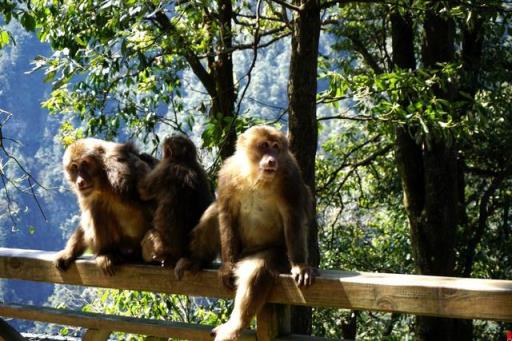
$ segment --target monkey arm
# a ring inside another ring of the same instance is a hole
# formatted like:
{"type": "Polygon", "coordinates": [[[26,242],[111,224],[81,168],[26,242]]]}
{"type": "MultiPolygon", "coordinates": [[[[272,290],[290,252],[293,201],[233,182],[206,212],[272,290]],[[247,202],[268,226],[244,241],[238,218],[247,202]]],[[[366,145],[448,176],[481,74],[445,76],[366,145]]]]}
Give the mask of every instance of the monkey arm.
{"type": "Polygon", "coordinates": [[[235,288],[234,281],[234,271],[236,262],[240,259],[241,245],[238,229],[237,215],[235,215],[235,203],[223,199],[219,204],[219,226],[220,234],[221,254],[222,264],[219,270],[219,274],[225,286],[231,289],[235,288]]]}
{"type": "Polygon", "coordinates": [[[168,181],[162,180],[167,178],[167,174],[169,171],[169,163],[162,161],[141,180],[139,182],[137,186],[139,194],[142,200],[150,200],[155,199],[158,194],[164,189],[168,189],[173,184],[169,184],[168,181]]]}
{"type": "Polygon", "coordinates": [[[301,212],[296,212],[293,208],[288,208],[284,220],[284,229],[286,246],[289,260],[291,265],[298,264],[305,264],[308,262],[307,225],[307,220],[301,212]]]}
{"type": "Polygon", "coordinates": [[[87,246],[84,237],[84,232],[81,226],[78,226],[69,239],[66,244],[65,248],[58,253],[54,261],[55,266],[60,270],[64,271],[68,269],[71,263],[78,257],[84,253],[87,246]]]}
{"type": "Polygon", "coordinates": [[[236,218],[229,208],[224,208],[222,204],[221,205],[219,217],[220,231],[221,253],[221,257],[223,262],[229,262],[234,263],[239,260],[240,255],[241,251],[241,243],[238,231],[238,227],[236,222],[236,218]]]}
{"type": "Polygon", "coordinates": [[[289,217],[284,219],[284,231],[288,257],[290,264],[290,271],[294,279],[299,286],[307,286],[312,284],[315,274],[312,267],[308,264],[308,252],[307,227],[308,222],[305,215],[290,212],[289,217]]]}
{"type": "Polygon", "coordinates": [[[159,161],[160,160],[147,153],[141,153],[137,155],[139,156],[138,157],[144,162],[152,169],[158,164],[159,161]]]}
{"type": "Polygon", "coordinates": [[[291,273],[293,277],[299,286],[312,284],[315,275],[313,270],[308,263],[308,237],[309,209],[308,205],[310,204],[307,187],[295,186],[293,191],[289,189],[285,196],[287,203],[281,209],[283,217],[285,240],[288,258],[290,263],[291,273]]]}

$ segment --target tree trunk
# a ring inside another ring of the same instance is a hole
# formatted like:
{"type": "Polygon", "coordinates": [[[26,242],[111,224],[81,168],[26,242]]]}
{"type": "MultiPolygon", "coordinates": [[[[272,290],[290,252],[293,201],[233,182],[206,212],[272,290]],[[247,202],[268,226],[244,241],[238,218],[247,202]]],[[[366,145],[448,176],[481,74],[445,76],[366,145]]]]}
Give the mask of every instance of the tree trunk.
{"type": "MultiPolygon", "coordinates": [[[[291,41],[291,51],[290,70],[288,88],[289,110],[289,132],[290,148],[296,157],[306,183],[311,189],[312,193],[315,193],[315,160],[317,144],[316,98],[317,92],[317,73],[318,51],[320,31],[320,11],[319,2],[315,0],[298,0],[295,4],[304,8],[297,12],[293,24],[293,29],[291,41]]],[[[291,329],[293,333],[306,334],[311,334],[311,308],[305,307],[293,307],[291,329]]],[[[319,262],[318,229],[314,218],[310,224],[309,237],[309,260],[312,265],[318,266],[319,262]]]]}
{"type": "Polygon", "coordinates": [[[232,24],[233,12],[231,0],[218,0],[220,35],[220,44],[217,58],[213,64],[213,73],[215,84],[216,95],[213,99],[213,104],[212,111],[214,118],[221,127],[224,135],[220,147],[220,154],[222,159],[225,159],[234,153],[236,141],[236,118],[234,113],[234,109],[236,98],[233,76],[232,47],[232,24]]]}
{"type": "MultiPolygon", "coordinates": [[[[448,134],[427,134],[419,144],[413,137],[419,128],[406,125],[397,128],[395,142],[397,167],[402,181],[405,208],[410,222],[412,248],[417,272],[421,274],[450,276],[454,275],[455,261],[455,239],[457,226],[460,215],[460,195],[463,182],[458,174],[459,170],[456,148],[454,138],[448,134]]],[[[422,58],[424,66],[436,68],[438,62],[448,62],[453,60],[455,54],[454,39],[454,21],[428,10],[424,24],[425,35],[422,47],[422,58]]],[[[416,336],[418,340],[466,340],[472,338],[471,322],[452,319],[416,316],[416,336]]],[[[411,21],[395,13],[392,17],[393,51],[394,66],[413,70],[416,65],[414,54],[413,31],[411,21]]],[[[451,99],[456,89],[435,89],[442,98],[451,99]]]]}

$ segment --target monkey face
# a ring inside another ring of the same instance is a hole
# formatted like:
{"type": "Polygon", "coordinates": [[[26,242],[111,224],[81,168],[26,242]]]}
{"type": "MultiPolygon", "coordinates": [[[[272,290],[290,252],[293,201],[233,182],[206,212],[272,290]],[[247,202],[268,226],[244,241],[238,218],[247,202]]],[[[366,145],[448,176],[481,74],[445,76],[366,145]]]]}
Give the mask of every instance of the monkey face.
{"type": "Polygon", "coordinates": [[[280,171],[281,163],[288,150],[287,140],[283,133],[276,129],[268,126],[254,126],[239,136],[237,143],[237,153],[246,155],[249,161],[251,169],[258,174],[258,179],[268,181],[272,180],[280,171]]]}
{"type": "Polygon", "coordinates": [[[257,152],[259,159],[258,165],[260,174],[265,177],[273,177],[276,173],[278,169],[279,165],[279,155],[281,149],[279,145],[276,141],[267,140],[263,140],[256,144],[257,152]]]}
{"type": "Polygon", "coordinates": [[[74,160],[65,168],[66,170],[68,179],[72,185],[76,193],[78,193],[83,197],[88,196],[94,192],[94,190],[100,187],[100,181],[104,176],[101,165],[97,159],[92,156],[84,156],[75,160],[74,160]]]}

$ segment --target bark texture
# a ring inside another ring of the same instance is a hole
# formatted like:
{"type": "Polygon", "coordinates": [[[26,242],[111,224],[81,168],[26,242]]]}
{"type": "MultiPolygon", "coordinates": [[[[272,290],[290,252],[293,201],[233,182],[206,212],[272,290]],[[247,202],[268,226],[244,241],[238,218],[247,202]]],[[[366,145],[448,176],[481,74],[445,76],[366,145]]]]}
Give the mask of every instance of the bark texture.
{"type": "MultiPolygon", "coordinates": [[[[456,147],[456,141],[448,134],[429,134],[418,143],[414,137],[418,128],[406,125],[397,127],[395,141],[396,161],[403,188],[405,208],[410,222],[412,247],[417,273],[431,275],[453,276],[455,269],[455,247],[457,226],[462,215],[460,206],[464,183],[456,147]]],[[[455,25],[452,19],[440,15],[430,10],[426,14],[424,25],[424,35],[421,48],[422,65],[435,69],[439,63],[453,61],[455,54],[455,25]]],[[[452,319],[416,316],[416,340],[467,340],[472,338],[471,322],[452,319]]],[[[397,13],[392,15],[393,61],[395,67],[414,70],[417,65],[414,52],[414,34],[412,23],[410,19],[397,13]]],[[[453,100],[457,89],[453,85],[442,89],[438,87],[433,89],[440,98],[453,100]]]]}
{"type": "MultiPolygon", "coordinates": [[[[318,0],[300,0],[294,3],[302,9],[296,13],[293,23],[290,69],[288,89],[289,111],[289,132],[290,148],[296,157],[306,183],[311,189],[312,193],[315,194],[315,161],[318,137],[317,132],[316,107],[318,50],[320,31],[320,8],[318,0]]],[[[311,334],[311,308],[305,307],[293,307],[291,327],[292,333],[305,334],[311,334]]],[[[316,267],[319,263],[318,229],[315,219],[310,223],[309,238],[309,262],[316,267]]]]}

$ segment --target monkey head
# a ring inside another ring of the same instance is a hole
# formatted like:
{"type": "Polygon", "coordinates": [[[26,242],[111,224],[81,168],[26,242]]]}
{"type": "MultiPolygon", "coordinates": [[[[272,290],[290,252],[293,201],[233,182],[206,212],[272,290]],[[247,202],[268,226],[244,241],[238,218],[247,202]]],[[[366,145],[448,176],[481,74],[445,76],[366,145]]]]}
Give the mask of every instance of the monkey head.
{"type": "Polygon", "coordinates": [[[272,180],[281,168],[280,162],[284,159],[283,156],[288,154],[288,143],[284,134],[275,128],[268,126],[254,126],[239,136],[237,143],[237,154],[245,154],[249,161],[249,165],[252,169],[252,173],[257,173],[259,180],[272,180]]]}
{"type": "Polygon", "coordinates": [[[173,161],[195,162],[197,159],[197,154],[196,147],[190,139],[184,135],[180,134],[175,134],[164,139],[163,148],[163,158],[173,161]]]}
{"type": "Polygon", "coordinates": [[[102,162],[102,156],[105,152],[104,148],[98,143],[96,139],[84,139],[79,140],[68,146],[63,158],[63,164],[66,178],[75,193],[83,198],[88,197],[98,189],[105,188],[106,176],[102,162]]]}

